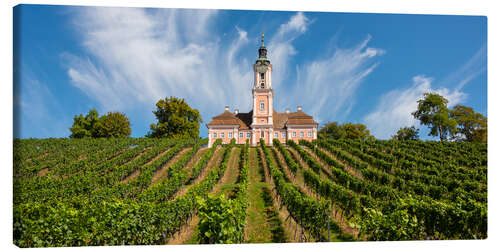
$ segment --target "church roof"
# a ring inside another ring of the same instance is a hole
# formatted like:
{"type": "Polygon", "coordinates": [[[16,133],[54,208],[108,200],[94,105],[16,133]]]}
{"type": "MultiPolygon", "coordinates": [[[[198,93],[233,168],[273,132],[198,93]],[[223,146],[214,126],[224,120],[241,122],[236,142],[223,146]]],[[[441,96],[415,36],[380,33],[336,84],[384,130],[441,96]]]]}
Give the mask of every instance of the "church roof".
{"type": "MultiPolygon", "coordinates": [[[[277,112],[273,109],[273,129],[285,129],[287,125],[317,125],[318,123],[313,120],[312,116],[308,115],[300,110],[296,112],[284,113],[277,112]]],[[[212,120],[206,126],[221,125],[239,125],[239,129],[250,129],[252,122],[253,110],[247,113],[241,113],[235,114],[227,110],[225,112],[212,118],[212,120]]]]}
{"type": "Polygon", "coordinates": [[[212,122],[211,120],[207,125],[207,126],[216,125],[239,125],[240,130],[241,129],[247,129],[249,128],[245,122],[248,118],[246,117],[249,116],[250,118],[250,124],[251,122],[251,116],[253,116],[249,113],[245,114],[240,113],[236,115],[226,110],[225,112],[212,118],[212,122]]]}

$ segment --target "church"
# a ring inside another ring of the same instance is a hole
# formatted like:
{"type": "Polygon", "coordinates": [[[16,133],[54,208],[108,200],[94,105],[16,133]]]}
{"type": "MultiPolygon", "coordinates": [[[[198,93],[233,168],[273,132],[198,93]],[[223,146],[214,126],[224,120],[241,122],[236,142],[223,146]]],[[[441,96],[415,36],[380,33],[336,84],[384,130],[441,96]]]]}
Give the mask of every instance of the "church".
{"type": "Polygon", "coordinates": [[[273,100],[274,94],[271,77],[273,68],[267,56],[267,49],[264,45],[264,35],[262,35],[262,44],[258,50],[258,58],[253,66],[254,76],[254,81],[252,89],[253,109],[247,113],[243,113],[236,109],[232,112],[229,110],[229,106],[225,106],[224,112],[212,118],[210,122],[206,124],[208,131],[208,147],[211,147],[215,141],[220,138],[223,144],[228,144],[234,137],[237,144],[245,144],[248,138],[251,146],[258,146],[262,137],[267,145],[272,145],[273,139],[277,139],[284,144],[289,139],[296,141],[305,140],[311,141],[317,138],[318,123],[314,121],[313,117],[303,112],[301,106],[297,106],[296,112],[292,112],[287,108],[284,113],[276,112],[273,108],[273,100]]]}

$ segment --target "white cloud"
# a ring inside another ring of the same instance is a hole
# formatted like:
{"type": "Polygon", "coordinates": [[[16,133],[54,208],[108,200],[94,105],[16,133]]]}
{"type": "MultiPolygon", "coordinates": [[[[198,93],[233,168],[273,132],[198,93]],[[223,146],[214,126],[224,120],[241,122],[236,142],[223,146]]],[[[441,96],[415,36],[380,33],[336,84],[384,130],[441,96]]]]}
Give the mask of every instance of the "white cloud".
{"type": "Polygon", "coordinates": [[[486,71],[487,67],[487,54],[486,45],[483,45],[472,57],[459,68],[454,72],[445,78],[441,83],[441,85],[446,86],[456,86],[457,89],[461,89],[468,83],[473,79],[486,71]]]}
{"type": "Polygon", "coordinates": [[[374,58],[385,53],[382,49],[368,47],[368,43],[372,37],[368,36],[365,40],[352,48],[337,48],[334,53],[326,58],[305,63],[296,69],[297,73],[297,78],[291,89],[287,90],[283,90],[283,94],[278,97],[281,108],[289,107],[294,109],[293,105],[303,105],[305,111],[313,115],[320,122],[330,120],[338,120],[348,115],[355,102],[355,93],[367,75],[368,75],[376,68],[377,64],[374,58]]]}
{"type": "Polygon", "coordinates": [[[291,17],[287,23],[281,24],[278,30],[270,40],[268,48],[270,60],[273,65],[273,71],[272,80],[273,88],[278,88],[283,85],[286,78],[288,67],[287,67],[291,57],[295,55],[297,52],[292,44],[294,40],[306,32],[308,27],[312,22],[301,12],[299,12],[291,17]]]}
{"type": "MultiPolygon", "coordinates": [[[[251,109],[251,88],[253,81],[252,65],[254,60],[241,59],[238,55],[249,43],[246,30],[235,26],[234,33],[228,33],[230,40],[221,44],[221,37],[209,32],[217,12],[202,10],[149,9],[125,8],[85,8],[75,19],[75,24],[81,34],[87,57],[65,54],[71,83],[101,105],[100,113],[115,110],[128,113],[141,113],[142,117],[131,117],[132,123],[137,119],[154,121],[151,111],[158,100],[167,96],[176,96],[185,98],[190,105],[199,109],[205,122],[223,110],[225,104],[244,112],[251,109]]],[[[355,92],[367,75],[371,73],[377,65],[374,58],[383,54],[383,50],[369,47],[370,36],[356,46],[349,48],[339,48],[325,58],[309,62],[296,66],[290,65],[291,59],[297,52],[293,45],[294,41],[306,32],[312,21],[299,11],[286,22],[282,24],[266,44],[273,67],[273,87],[276,91],[275,109],[279,111],[298,105],[303,105],[305,111],[315,116],[318,121],[329,120],[348,114],[353,106],[355,92]],[[297,78],[288,83],[284,82],[291,67],[297,69],[297,78]]]]}
{"type": "Polygon", "coordinates": [[[417,101],[421,99],[426,92],[433,92],[441,95],[448,99],[448,107],[450,108],[466,100],[467,94],[462,91],[463,87],[472,80],[486,71],[486,45],[484,45],[467,61],[459,68],[450,74],[437,84],[439,88],[430,86],[434,79],[423,76],[415,76],[413,79],[413,85],[407,89],[398,89],[390,91],[381,97],[377,106],[373,112],[363,118],[371,132],[378,138],[383,139],[387,139],[397,131],[400,127],[411,126],[422,127],[411,115],[417,108],[417,101]]]}
{"type": "MultiPolygon", "coordinates": [[[[241,47],[248,43],[246,30],[235,27],[236,39],[228,46],[221,46],[219,36],[210,33],[211,25],[217,12],[209,10],[144,9],[134,8],[83,8],[74,21],[81,34],[88,57],[83,57],[67,54],[63,55],[68,63],[68,73],[72,84],[97,101],[105,111],[116,110],[124,111],[131,110],[152,110],[156,101],[167,96],[184,97],[191,106],[198,108],[202,114],[214,115],[222,110],[225,104],[242,108],[250,107],[250,96],[241,99],[241,93],[248,93],[251,85],[251,65],[245,60],[238,60],[236,56],[241,47]]],[[[206,120],[211,117],[202,117],[206,120]]]]}
{"type": "Polygon", "coordinates": [[[457,89],[451,91],[446,88],[433,89],[431,85],[434,79],[420,75],[413,77],[413,85],[406,89],[399,89],[393,90],[385,94],[379,99],[379,103],[373,112],[364,117],[364,121],[374,136],[380,139],[389,139],[400,127],[409,126],[413,126],[420,127],[419,122],[410,114],[417,109],[417,101],[421,99],[424,93],[432,92],[437,93],[445,97],[449,101],[448,106],[450,107],[466,99],[466,94],[457,89]]]}

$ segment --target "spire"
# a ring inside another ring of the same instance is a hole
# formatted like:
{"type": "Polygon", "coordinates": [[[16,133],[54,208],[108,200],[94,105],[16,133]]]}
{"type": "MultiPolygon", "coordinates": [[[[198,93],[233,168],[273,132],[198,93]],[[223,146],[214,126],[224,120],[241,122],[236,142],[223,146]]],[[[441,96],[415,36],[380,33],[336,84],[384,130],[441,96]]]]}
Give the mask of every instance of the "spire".
{"type": "Polygon", "coordinates": [[[264,44],[264,33],[262,33],[262,37],[261,44],[260,48],[258,50],[259,58],[258,56],[257,62],[264,62],[269,63],[269,61],[267,57],[267,49],[264,44]]]}

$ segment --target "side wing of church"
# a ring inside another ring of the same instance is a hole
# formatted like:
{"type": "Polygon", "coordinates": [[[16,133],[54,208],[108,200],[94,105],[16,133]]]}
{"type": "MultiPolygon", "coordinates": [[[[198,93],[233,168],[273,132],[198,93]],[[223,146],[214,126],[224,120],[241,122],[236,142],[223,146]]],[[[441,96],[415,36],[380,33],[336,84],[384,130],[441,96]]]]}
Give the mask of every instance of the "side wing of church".
{"type": "Polygon", "coordinates": [[[223,113],[212,118],[210,122],[206,124],[208,130],[209,148],[217,139],[221,138],[223,143],[229,143],[234,137],[237,144],[245,144],[248,138],[251,146],[257,146],[262,137],[267,145],[272,145],[273,139],[278,139],[284,144],[288,138],[297,142],[302,139],[311,141],[317,138],[318,123],[314,121],[313,117],[303,112],[301,106],[297,106],[297,112],[290,112],[289,108],[284,113],[276,112],[273,108],[273,102],[274,92],[271,79],[272,65],[267,57],[267,49],[264,45],[264,37],[262,34],[262,44],[258,51],[259,55],[253,68],[254,72],[254,84],[252,89],[253,103],[253,109],[247,113],[240,113],[237,108],[231,113],[227,105],[223,113]]]}

